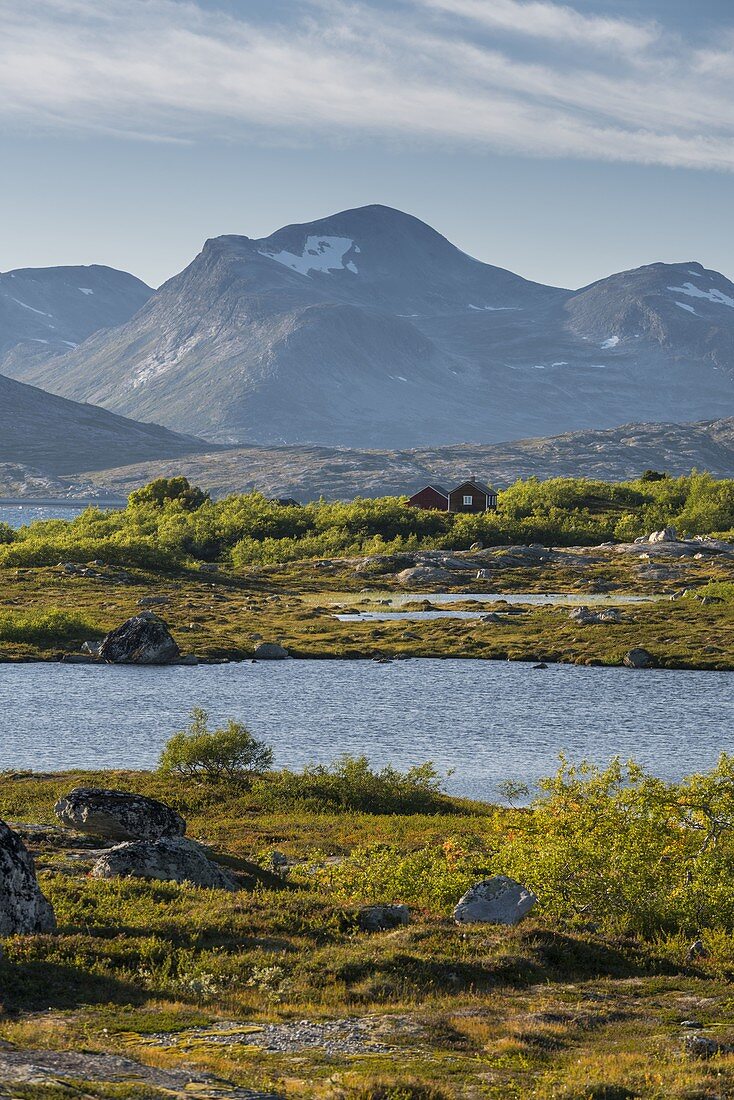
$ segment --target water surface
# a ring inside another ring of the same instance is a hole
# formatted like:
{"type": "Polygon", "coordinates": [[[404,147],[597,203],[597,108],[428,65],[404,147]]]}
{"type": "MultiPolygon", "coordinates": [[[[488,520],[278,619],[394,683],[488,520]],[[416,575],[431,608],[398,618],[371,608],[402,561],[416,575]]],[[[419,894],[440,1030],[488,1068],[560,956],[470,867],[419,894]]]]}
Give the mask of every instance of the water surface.
{"type": "Polygon", "coordinates": [[[392,763],[401,769],[431,759],[443,770],[455,769],[447,789],[477,798],[494,797],[498,781],[509,778],[530,783],[555,769],[558,752],[603,762],[616,754],[634,758],[665,779],[712,766],[721,751],[734,751],[731,717],[734,672],[646,670],[552,666],[543,672],[523,663],[471,660],[416,659],[389,663],[332,660],[243,663],[218,666],[155,668],[68,666],[52,664],[0,665],[0,768],[54,770],[76,767],[151,767],[170,733],[184,726],[191,706],[205,706],[214,722],[235,716],[273,747],[277,766],[333,761],[340,753],[366,753],[376,764],[392,763]]]}

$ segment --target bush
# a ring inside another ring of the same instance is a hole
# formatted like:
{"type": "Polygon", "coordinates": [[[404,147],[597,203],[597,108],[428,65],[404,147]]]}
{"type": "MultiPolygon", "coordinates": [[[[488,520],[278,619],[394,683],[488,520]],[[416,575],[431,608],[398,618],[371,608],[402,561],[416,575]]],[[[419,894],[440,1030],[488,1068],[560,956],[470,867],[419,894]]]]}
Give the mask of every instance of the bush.
{"type": "Polygon", "coordinates": [[[450,803],[441,797],[441,778],[430,762],[410,769],[403,773],[388,765],[378,772],[372,769],[367,758],[344,755],[331,766],[320,765],[308,767],[301,773],[284,770],[255,784],[253,792],[266,808],[299,807],[319,812],[332,811],[354,811],[378,814],[416,814],[450,810],[450,803]]]}
{"type": "Polygon", "coordinates": [[[0,614],[0,641],[25,643],[41,646],[58,644],[76,639],[99,636],[101,632],[81,615],[56,609],[46,611],[26,614],[13,612],[0,614]]]}
{"type": "Polygon", "coordinates": [[[191,713],[191,723],[187,730],[175,733],[169,740],[161,753],[159,769],[162,773],[201,777],[211,780],[246,781],[268,769],[272,763],[272,750],[254,737],[242,724],[229,720],[225,727],[212,731],[207,728],[208,715],[202,708],[194,708],[191,713]]]}

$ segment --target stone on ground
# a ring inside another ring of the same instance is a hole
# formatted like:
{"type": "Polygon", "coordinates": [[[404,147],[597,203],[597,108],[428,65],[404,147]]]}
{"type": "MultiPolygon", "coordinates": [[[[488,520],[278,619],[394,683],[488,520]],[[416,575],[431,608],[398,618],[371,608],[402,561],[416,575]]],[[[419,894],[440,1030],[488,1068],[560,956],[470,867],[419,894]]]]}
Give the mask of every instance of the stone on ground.
{"type": "Polygon", "coordinates": [[[92,876],[98,878],[129,877],[182,883],[187,882],[197,886],[235,891],[240,888],[236,879],[223,868],[209,859],[201,846],[195,842],[182,837],[165,837],[154,841],[138,841],[120,844],[106,851],[93,865],[92,876]]]}
{"type": "Polygon", "coordinates": [[[0,821],[0,935],[47,933],[54,931],[56,927],[55,915],[50,903],[41,892],[36,876],[34,861],[20,837],[4,823],[0,821]]]}
{"type": "Polygon", "coordinates": [[[627,652],[623,659],[623,663],[626,667],[636,669],[647,669],[656,667],[657,661],[655,657],[647,650],[641,647],[635,647],[627,652]]]}
{"type": "Polygon", "coordinates": [[[95,788],[78,787],[55,803],[54,812],[63,825],[76,831],[115,840],[154,840],[164,837],[182,836],[186,830],[186,822],[181,816],[164,803],[148,797],[128,792],[95,788]]]}
{"type": "Polygon", "coordinates": [[[276,643],[261,643],[255,650],[254,656],[258,659],[273,660],[281,660],[289,657],[289,653],[287,649],[276,643]]]}
{"type": "Polygon", "coordinates": [[[537,900],[534,894],[528,889],[507,876],[499,875],[475,884],[464,894],[455,907],[453,914],[457,923],[483,922],[508,925],[515,925],[533,908],[537,900]]]}
{"type": "Polygon", "coordinates": [[[111,663],[128,663],[148,665],[169,664],[179,659],[180,651],[165,622],[152,613],[144,612],[131,618],[110,633],[103,639],[99,651],[99,659],[111,663]]]}
{"type": "Polygon", "coordinates": [[[377,905],[365,906],[359,911],[357,919],[359,927],[365,932],[377,932],[396,928],[408,924],[410,919],[410,913],[407,906],[400,904],[391,904],[387,905],[377,905]]]}

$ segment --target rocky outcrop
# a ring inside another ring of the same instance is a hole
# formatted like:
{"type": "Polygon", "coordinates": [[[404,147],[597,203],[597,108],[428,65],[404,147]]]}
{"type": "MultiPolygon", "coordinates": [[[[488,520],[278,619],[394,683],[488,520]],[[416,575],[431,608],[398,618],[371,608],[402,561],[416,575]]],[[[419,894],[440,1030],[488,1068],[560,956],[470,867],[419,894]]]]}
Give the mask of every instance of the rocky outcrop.
{"type": "Polygon", "coordinates": [[[397,581],[404,585],[423,585],[454,584],[455,580],[453,574],[446,569],[427,565],[420,565],[400,571],[397,575],[397,581]]]}
{"type": "Polygon", "coordinates": [[[155,665],[168,664],[178,660],[181,654],[178,646],[172,637],[166,623],[151,612],[144,612],[131,618],[107,635],[102,641],[99,652],[100,659],[110,663],[127,663],[147,665],[155,665]]]}
{"type": "Polygon", "coordinates": [[[360,930],[368,932],[375,932],[388,930],[407,925],[410,919],[410,912],[407,906],[400,904],[392,904],[388,905],[376,905],[364,906],[357,915],[357,920],[360,930]]]}
{"type": "Polygon", "coordinates": [[[18,835],[9,828],[4,822],[0,822],[0,935],[47,933],[55,931],[56,923],[53,908],[41,891],[37,880],[33,858],[18,835]]]}
{"type": "Polygon", "coordinates": [[[183,883],[187,882],[200,887],[221,889],[232,891],[240,889],[237,880],[224,869],[209,859],[201,846],[195,842],[182,837],[167,837],[152,841],[139,841],[120,844],[108,850],[93,865],[92,876],[98,878],[129,877],[183,883]]]}
{"type": "Polygon", "coordinates": [[[180,815],[162,802],[137,794],[120,791],[81,787],[74,789],[55,804],[54,812],[63,825],[79,832],[115,840],[156,840],[162,837],[180,837],[186,832],[186,822],[180,815]]]}
{"type": "Polygon", "coordinates": [[[290,655],[287,649],[280,645],[275,643],[267,643],[265,642],[257,646],[254,653],[255,658],[261,660],[280,660],[287,659],[290,655]]]}
{"type": "Polygon", "coordinates": [[[642,647],[635,647],[627,652],[623,659],[623,663],[626,667],[636,669],[647,669],[657,667],[657,660],[649,651],[642,647]]]}
{"type": "Polygon", "coordinates": [[[617,608],[605,608],[595,611],[585,606],[581,606],[573,609],[569,614],[568,618],[583,625],[605,623],[618,623],[622,621],[622,614],[617,608]]]}
{"type": "Polygon", "coordinates": [[[461,898],[454,909],[453,915],[456,923],[469,923],[482,922],[507,925],[515,925],[536,905],[536,897],[530,890],[507,876],[499,875],[475,884],[461,898]]]}

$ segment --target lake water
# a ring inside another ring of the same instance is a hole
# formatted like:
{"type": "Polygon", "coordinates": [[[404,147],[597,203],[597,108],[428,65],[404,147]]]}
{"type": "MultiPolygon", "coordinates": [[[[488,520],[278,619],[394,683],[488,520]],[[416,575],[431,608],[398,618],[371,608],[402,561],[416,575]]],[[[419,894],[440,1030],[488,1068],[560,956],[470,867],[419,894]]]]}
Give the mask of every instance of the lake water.
{"type": "MultiPolygon", "coordinates": [[[[507,594],[501,593],[455,593],[416,593],[399,595],[377,601],[386,604],[396,605],[399,609],[403,604],[427,600],[433,605],[462,602],[472,600],[479,604],[495,604],[543,606],[620,606],[648,602],[659,597],[612,594],[522,593],[507,594]]],[[[427,621],[439,619],[478,619],[487,614],[487,607],[474,610],[393,610],[363,611],[356,607],[352,610],[338,613],[334,616],[341,621],[349,622],[370,621],[427,621]]]]}
{"type": "Polygon", "coordinates": [[[68,504],[63,502],[56,504],[39,504],[25,503],[21,504],[0,502],[0,523],[4,523],[16,528],[41,520],[56,519],[64,519],[69,520],[80,514],[86,507],[86,503],[68,504]]]}
{"type": "Polygon", "coordinates": [[[75,767],[150,767],[172,731],[184,727],[191,706],[203,705],[213,721],[236,717],[273,747],[278,766],[332,761],[341,753],[366,754],[377,765],[390,762],[402,769],[432,759],[441,770],[455,769],[448,790],[478,798],[493,798],[497,782],[508,778],[532,783],[555,769],[558,752],[603,763],[615,754],[634,758],[662,777],[671,778],[711,766],[721,751],[734,751],[731,706],[734,673],[550,666],[546,671],[515,662],[417,659],[386,664],[334,660],[243,663],[217,666],[155,668],[68,666],[52,664],[0,665],[0,769],[58,770],[75,767]]]}

